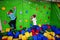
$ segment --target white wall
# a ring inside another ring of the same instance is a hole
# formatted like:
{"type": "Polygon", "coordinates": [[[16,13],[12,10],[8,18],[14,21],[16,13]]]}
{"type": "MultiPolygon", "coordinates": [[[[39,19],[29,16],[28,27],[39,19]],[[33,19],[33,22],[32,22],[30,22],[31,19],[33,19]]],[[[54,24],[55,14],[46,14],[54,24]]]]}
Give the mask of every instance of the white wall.
{"type": "Polygon", "coordinates": [[[45,0],[47,1],[58,2],[60,2],[60,0],[45,0]]]}
{"type": "Polygon", "coordinates": [[[0,30],[2,31],[1,19],[0,20],[0,30]]]}

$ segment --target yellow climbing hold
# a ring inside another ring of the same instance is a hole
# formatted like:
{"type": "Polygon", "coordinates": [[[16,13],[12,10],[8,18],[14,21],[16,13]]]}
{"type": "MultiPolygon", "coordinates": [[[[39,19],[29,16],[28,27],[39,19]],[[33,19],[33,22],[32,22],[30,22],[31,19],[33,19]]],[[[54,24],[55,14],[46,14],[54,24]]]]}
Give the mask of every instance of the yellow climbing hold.
{"type": "Polygon", "coordinates": [[[2,6],[2,10],[5,10],[7,8],[3,7],[2,6]]]}
{"type": "Polygon", "coordinates": [[[28,22],[28,20],[25,20],[25,22],[28,22]]]}

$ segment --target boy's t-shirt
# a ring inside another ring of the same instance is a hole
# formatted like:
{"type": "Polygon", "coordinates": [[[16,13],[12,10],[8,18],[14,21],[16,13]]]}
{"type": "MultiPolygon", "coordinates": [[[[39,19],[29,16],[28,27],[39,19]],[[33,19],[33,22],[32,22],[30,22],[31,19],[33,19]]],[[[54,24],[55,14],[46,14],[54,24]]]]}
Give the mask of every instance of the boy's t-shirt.
{"type": "Polygon", "coordinates": [[[15,17],[14,13],[12,13],[8,15],[11,19],[11,20],[15,20],[16,17],[15,17]]]}
{"type": "Polygon", "coordinates": [[[36,18],[32,18],[33,24],[33,25],[37,25],[36,20],[37,22],[36,18]]]}
{"type": "Polygon", "coordinates": [[[15,17],[16,9],[13,11],[14,12],[8,15],[11,19],[11,20],[15,20],[16,16],[15,17]]]}

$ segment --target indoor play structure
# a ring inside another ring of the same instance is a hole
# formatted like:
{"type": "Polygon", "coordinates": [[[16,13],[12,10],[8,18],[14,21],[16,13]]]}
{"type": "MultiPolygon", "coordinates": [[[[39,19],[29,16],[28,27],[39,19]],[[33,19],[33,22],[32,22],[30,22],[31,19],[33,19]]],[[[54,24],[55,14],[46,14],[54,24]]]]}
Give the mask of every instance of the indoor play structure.
{"type": "Polygon", "coordinates": [[[47,1],[42,0],[44,1],[40,0],[1,0],[0,3],[0,40],[60,40],[60,4],[55,2],[54,2],[49,1],[51,2],[47,1]],[[13,9],[13,7],[16,7],[16,11],[15,15],[17,19],[16,20],[16,30],[15,30],[11,28],[10,27],[8,23],[9,23],[11,19],[8,17],[7,12],[11,9],[13,9]],[[33,25],[33,22],[31,20],[31,16],[33,15],[36,14],[36,16],[37,22],[36,20],[37,24],[38,25],[33,25]]]}

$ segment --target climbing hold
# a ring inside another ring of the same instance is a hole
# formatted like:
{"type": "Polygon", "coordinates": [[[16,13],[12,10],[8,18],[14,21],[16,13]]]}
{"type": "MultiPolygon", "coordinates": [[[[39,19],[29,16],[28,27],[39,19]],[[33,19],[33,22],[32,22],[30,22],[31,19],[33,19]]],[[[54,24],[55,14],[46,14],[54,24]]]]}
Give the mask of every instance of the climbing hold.
{"type": "Polygon", "coordinates": [[[22,11],[20,11],[20,14],[22,14],[22,11]]]}
{"type": "Polygon", "coordinates": [[[19,20],[19,22],[22,22],[22,20],[19,20]]]}
{"type": "Polygon", "coordinates": [[[22,28],[22,25],[19,27],[22,28]]]}
{"type": "Polygon", "coordinates": [[[43,7],[46,8],[46,6],[43,7]]]}
{"type": "Polygon", "coordinates": [[[40,19],[40,23],[42,20],[43,19],[40,19]]]}
{"type": "Polygon", "coordinates": [[[31,4],[31,2],[28,3],[31,4]]]}
{"type": "Polygon", "coordinates": [[[34,25],[30,24],[30,28],[31,27],[34,25]]]}
{"type": "Polygon", "coordinates": [[[28,13],[28,10],[26,10],[26,13],[28,13]]]}
{"type": "Polygon", "coordinates": [[[38,11],[38,7],[36,7],[36,11],[38,11]]]}
{"type": "Polygon", "coordinates": [[[28,22],[28,20],[25,20],[25,22],[28,22]]]}
{"type": "Polygon", "coordinates": [[[4,20],[4,24],[8,23],[6,22],[8,21],[4,20]]]}
{"type": "Polygon", "coordinates": [[[44,21],[47,22],[47,20],[44,21]]]}
{"type": "Polygon", "coordinates": [[[45,13],[48,14],[48,12],[45,13]]]}
{"type": "Polygon", "coordinates": [[[3,7],[2,6],[2,10],[5,10],[7,8],[3,7]]]}

